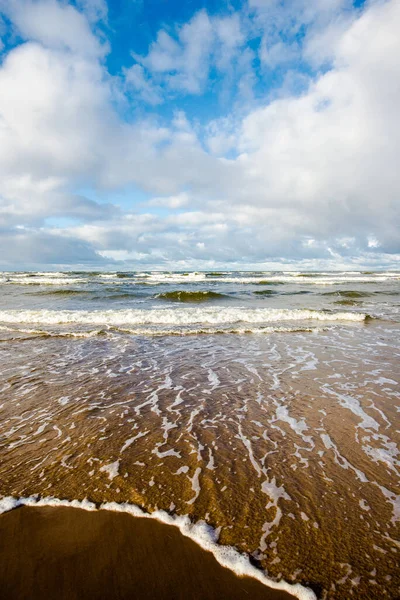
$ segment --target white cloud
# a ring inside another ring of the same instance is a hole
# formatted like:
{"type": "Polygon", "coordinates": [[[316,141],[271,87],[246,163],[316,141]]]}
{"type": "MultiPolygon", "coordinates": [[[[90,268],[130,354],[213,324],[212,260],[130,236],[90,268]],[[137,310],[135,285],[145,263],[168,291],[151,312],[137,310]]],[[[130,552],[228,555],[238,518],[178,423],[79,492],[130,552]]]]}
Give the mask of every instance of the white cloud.
{"type": "MultiPolygon", "coordinates": [[[[400,252],[399,227],[400,173],[396,165],[400,150],[399,88],[400,6],[395,0],[370,5],[361,16],[341,22],[332,35],[334,2],[324,18],[316,15],[317,3],[299,3],[300,16],[293,21],[294,31],[301,20],[319,24],[308,47],[312,57],[326,32],[332,69],[314,79],[302,95],[281,94],[275,101],[265,100],[242,117],[243,106],[208,124],[191,123],[182,111],[176,111],[166,127],[150,116],[141,122],[127,123],[115,112],[115,87],[102,61],[103,48],[92,31],[87,17],[72,6],[45,0],[36,3],[17,0],[11,15],[15,25],[30,40],[8,51],[0,67],[0,183],[1,252],[15,261],[67,263],[104,261],[108,259],[140,261],[150,265],[276,264],[277,259],[315,265],[334,260],[363,265],[395,263],[400,252]],[[89,186],[105,195],[129,185],[136,185],[151,195],[146,214],[91,200],[76,191],[89,186]],[[48,219],[73,219],[69,226],[46,225],[48,219]],[[39,23],[39,8],[50,6],[46,23],[39,23]],[[75,41],[72,33],[75,22],[82,38],[75,41]],[[24,6],[32,20],[20,15],[24,6]]],[[[211,18],[203,11],[179,29],[176,38],[162,30],[147,55],[125,73],[133,94],[148,95],[149,102],[156,103],[161,95],[160,80],[172,90],[177,88],[198,94],[207,84],[210,64],[216,65],[215,49],[219,47],[220,68],[228,72],[238,64],[244,37],[241,17],[211,18]]],[[[265,19],[265,6],[258,2],[257,12],[265,19]]]]}
{"type": "Polygon", "coordinates": [[[200,11],[187,23],[178,30],[178,41],[174,40],[166,31],[162,30],[158,33],[157,41],[151,45],[148,56],[140,58],[142,64],[152,73],[164,73],[167,79],[168,86],[174,89],[181,89],[193,94],[200,93],[207,79],[209,70],[209,58],[213,37],[212,25],[206,11],[200,11]]]}
{"type": "MultiPolygon", "coordinates": [[[[20,0],[13,2],[2,0],[0,6],[12,21],[22,36],[27,39],[36,41],[53,48],[60,49],[67,49],[82,55],[95,56],[102,55],[107,48],[106,44],[102,45],[93,34],[85,17],[71,5],[59,3],[55,0],[20,0]]],[[[87,2],[86,5],[94,8],[94,5],[87,2]]]]}
{"type": "Polygon", "coordinates": [[[6,269],[13,265],[26,268],[30,265],[52,265],[56,264],[63,265],[92,265],[96,264],[100,266],[105,262],[88,243],[77,238],[54,235],[50,232],[39,229],[24,230],[23,228],[18,228],[11,231],[2,231],[0,237],[0,267],[6,269]]]}
{"type": "Polygon", "coordinates": [[[105,135],[110,117],[109,101],[110,97],[109,89],[103,82],[103,74],[97,63],[78,56],[74,56],[54,50],[50,51],[36,44],[30,43],[18,47],[8,54],[0,70],[0,85],[2,92],[0,99],[0,112],[3,125],[0,131],[0,172],[12,174],[20,172],[29,173],[32,178],[53,175],[75,175],[95,169],[99,161],[97,146],[105,135]]]}
{"type": "Polygon", "coordinates": [[[378,237],[386,237],[390,247],[398,219],[400,176],[395,166],[400,147],[400,125],[397,108],[400,103],[400,90],[397,84],[399,73],[397,57],[400,52],[400,40],[397,32],[400,25],[400,7],[395,1],[371,8],[344,33],[336,47],[334,68],[317,80],[303,96],[280,99],[252,113],[244,120],[241,147],[243,153],[242,161],[255,186],[265,190],[265,194],[258,194],[259,202],[266,206],[289,206],[305,219],[302,229],[315,227],[321,235],[337,235],[342,230],[353,231],[362,236],[368,233],[368,229],[379,231],[378,237]]]}
{"type": "Polygon", "coordinates": [[[332,58],[332,52],[338,38],[351,23],[357,14],[350,0],[249,0],[249,5],[254,15],[254,22],[263,38],[260,47],[260,58],[263,64],[272,69],[285,63],[304,60],[311,62],[314,67],[319,65],[332,58]]]}
{"type": "Polygon", "coordinates": [[[181,208],[188,205],[190,201],[190,197],[185,191],[177,195],[165,197],[157,197],[150,200],[149,203],[150,206],[154,206],[165,207],[173,209],[181,208]]]}
{"type": "Polygon", "coordinates": [[[123,69],[124,78],[128,91],[131,89],[138,94],[139,97],[146,102],[152,105],[156,105],[162,103],[163,101],[161,90],[158,85],[154,85],[146,74],[143,67],[139,64],[135,64],[128,69],[123,69]]]}
{"type": "Polygon", "coordinates": [[[230,67],[233,60],[238,58],[237,55],[246,40],[242,27],[239,15],[238,14],[234,14],[227,17],[221,18],[214,18],[212,22],[215,33],[216,39],[215,62],[218,69],[224,71],[230,67]]]}
{"type": "Polygon", "coordinates": [[[264,39],[264,43],[261,45],[260,56],[262,62],[272,68],[294,60],[299,56],[299,47],[297,43],[290,44],[286,44],[282,41],[278,41],[269,46],[264,39]]]}
{"type": "Polygon", "coordinates": [[[106,0],[76,0],[76,3],[79,9],[81,9],[88,18],[90,22],[96,23],[99,22],[107,22],[108,16],[108,8],[106,0]]]}
{"type": "MultiPolygon", "coordinates": [[[[134,58],[160,83],[170,90],[194,94],[199,94],[205,89],[211,69],[214,65],[219,71],[228,71],[233,67],[233,62],[239,58],[239,51],[245,40],[245,36],[242,30],[240,18],[238,13],[223,17],[210,17],[204,9],[195,14],[190,21],[179,27],[175,36],[163,29],[158,32],[156,41],[152,43],[146,56],[133,54],[134,58]]],[[[131,70],[127,70],[128,76],[131,70]]]]}

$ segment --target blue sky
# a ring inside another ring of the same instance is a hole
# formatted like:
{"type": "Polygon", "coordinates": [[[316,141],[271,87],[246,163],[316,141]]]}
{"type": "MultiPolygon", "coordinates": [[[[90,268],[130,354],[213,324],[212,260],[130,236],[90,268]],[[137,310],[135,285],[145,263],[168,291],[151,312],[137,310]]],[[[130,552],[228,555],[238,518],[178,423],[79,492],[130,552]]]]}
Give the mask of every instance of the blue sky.
{"type": "Polygon", "coordinates": [[[249,0],[245,2],[190,2],[114,0],[0,0],[0,269],[102,268],[106,269],[321,268],[399,268],[399,213],[400,175],[396,164],[400,149],[399,87],[400,9],[396,0],[249,0]]]}

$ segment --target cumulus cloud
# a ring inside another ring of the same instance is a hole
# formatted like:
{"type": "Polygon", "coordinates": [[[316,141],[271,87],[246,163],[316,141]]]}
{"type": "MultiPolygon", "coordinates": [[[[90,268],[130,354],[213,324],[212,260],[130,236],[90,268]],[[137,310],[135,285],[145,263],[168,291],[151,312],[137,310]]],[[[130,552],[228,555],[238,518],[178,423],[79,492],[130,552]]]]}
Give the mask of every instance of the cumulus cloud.
{"type": "MultiPolygon", "coordinates": [[[[177,29],[176,35],[163,29],[158,32],[156,40],[151,44],[147,55],[132,54],[138,63],[125,71],[128,82],[136,81],[139,72],[143,81],[143,68],[162,85],[169,91],[193,94],[200,94],[207,84],[210,72],[213,67],[221,71],[228,71],[232,66],[232,62],[238,58],[238,52],[246,40],[241,28],[241,20],[238,14],[221,17],[210,17],[204,9],[195,14],[191,20],[177,29]]],[[[141,83],[136,85],[136,89],[145,91],[142,96],[145,101],[149,101],[148,88],[141,83]]]]}
{"type": "MultiPolygon", "coordinates": [[[[97,38],[93,36],[87,20],[83,14],[78,11],[72,6],[61,3],[56,0],[19,0],[15,2],[1,1],[0,7],[12,21],[19,34],[26,39],[37,41],[49,47],[59,49],[67,49],[82,55],[97,56],[102,54],[106,49],[106,45],[102,45],[97,38]]],[[[101,9],[101,4],[96,5],[85,1],[84,6],[93,14],[101,9]]]]}
{"type": "Polygon", "coordinates": [[[108,47],[93,27],[107,20],[106,4],[99,0],[83,0],[74,6],[53,0],[17,0],[11,5],[0,2],[0,6],[24,41],[4,53],[0,69],[0,248],[3,264],[101,264],[116,260],[127,266],[178,267],[297,264],[302,265],[395,265],[400,253],[399,226],[400,174],[396,166],[400,150],[399,89],[400,9],[397,1],[373,2],[361,12],[351,12],[345,0],[277,3],[252,0],[244,12],[212,17],[203,10],[177,29],[161,30],[145,56],[135,55],[137,63],[122,71],[123,81],[118,83],[107,71],[103,57],[108,47]],[[150,106],[158,106],[175,92],[200,95],[209,85],[211,69],[218,69],[229,81],[234,68],[249,99],[254,85],[255,70],[244,71],[254,58],[254,50],[244,46],[253,35],[260,35],[260,65],[290,62],[300,25],[305,23],[308,32],[296,55],[317,65],[330,61],[321,73],[299,72],[306,80],[302,93],[291,94],[285,86],[251,103],[233,104],[231,111],[222,118],[191,122],[182,110],[175,110],[171,119],[161,119],[150,112],[138,122],[123,118],[116,108],[121,93],[128,106],[146,100],[150,106]],[[119,206],[114,194],[131,186],[146,191],[150,198],[146,205],[119,206]],[[88,199],[82,189],[93,188],[103,200],[88,199]],[[317,57],[326,40],[326,52],[317,57]]]}
{"type": "Polygon", "coordinates": [[[351,23],[357,15],[351,0],[286,0],[249,0],[249,8],[253,16],[253,28],[259,31],[262,38],[259,54],[263,64],[269,67],[274,67],[280,64],[293,61],[310,60],[316,65],[330,58],[337,38],[351,23]]]}
{"type": "Polygon", "coordinates": [[[396,2],[373,6],[349,28],[338,41],[335,51],[334,67],[311,85],[307,93],[300,97],[280,99],[261,109],[255,111],[244,120],[241,140],[242,160],[251,170],[254,180],[269,187],[265,192],[270,206],[290,205],[304,220],[301,229],[323,236],[346,234],[356,235],[360,243],[369,234],[375,233],[392,251],[398,219],[400,180],[395,164],[400,144],[400,125],[397,106],[400,100],[397,55],[400,50],[399,38],[396,32],[400,22],[400,9],[396,2]]]}
{"type": "Polygon", "coordinates": [[[209,67],[209,56],[211,49],[213,31],[209,17],[205,11],[201,11],[194,16],[192,20],[180,28],[177,41],[165,30],[158,31],[157,40],[151,45],[148,55],[143,57],[138,56],[134,57],[151,73],[162,74],[169,88],[180,89],[192,93],[199,93],[207,79],[209,67]]]}
{"type": "Polygon", "coordinates": [[[83,12],[87,17],[90,23],[96,23],[101,22],[108,23],[108,8],[106,0],[76,0],[76,4],[83,12]]]}
{"type": "Polygon", "coordinates": [[[128,69],[123,69],[125,83],[128,93],[132,90],[137,93],[140,99],[152,105],[156,105],[163,102],[162,92],[159,85],[153,83],[146,73],[143,67],[139,64],[135,64],[128,69]]]}
{"type": "Polygon", "coordinates": [[[173,209],[181,208],[188,205],[190,202],[190,197],[185,191],[179,194],[174,196],[161,197],[157,197],[150,200],[149,203],[150,206],[156,206],[165,207],[173,209]]]}
{"type": "Polygon", "coordinates": [[[106,261],[86,242],[76,238],[54,235],[48,231],[18,228],[11,230],[0,230],[0,268],[6,269],[11,267],[28,268],[34,268],[40,265],[46,266],[58,264],[67,267],[74,265],[88,266],[93,265],[103,266],[106,262],[111,263],[111,257],[106,261]]]}

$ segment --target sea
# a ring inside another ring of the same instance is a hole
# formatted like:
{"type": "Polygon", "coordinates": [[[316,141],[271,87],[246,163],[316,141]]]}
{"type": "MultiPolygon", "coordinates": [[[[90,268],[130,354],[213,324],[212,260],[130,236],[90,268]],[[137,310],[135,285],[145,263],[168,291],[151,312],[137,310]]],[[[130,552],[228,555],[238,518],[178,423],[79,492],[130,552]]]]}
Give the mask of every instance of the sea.
{"type": "Polygon", "coordinates": [[[289,590],[295,597],[343,600],[399,598],[400,444],[400,272],[231,272],[143,272],[2,272],[0,280],[0,512],[22,504],[69,504],[91,509],[121,510],[164,520],[176,525],[236,572],[260,577],[267,585],[289,590]]]}

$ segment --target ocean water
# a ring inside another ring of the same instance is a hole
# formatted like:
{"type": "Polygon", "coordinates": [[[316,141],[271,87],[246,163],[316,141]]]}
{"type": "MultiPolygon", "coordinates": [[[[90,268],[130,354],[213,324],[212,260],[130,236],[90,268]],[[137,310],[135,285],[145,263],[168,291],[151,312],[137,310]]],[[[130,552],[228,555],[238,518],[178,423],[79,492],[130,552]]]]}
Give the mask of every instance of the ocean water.
{"type": "MultiPolygon", "coordinates": [[[[400,272],[281,273],[277,272],[159,273],[0,273],[0,493],[3,510],[20,502],[85,501],[91,507],[105,504],[117,510],[142,510],[185,527],[208,527],[208,544],[217,556],[231,556],[221,547],[235,546],[231,568],[244,560],[249,569],[262,568],[269,581],[301,584],[291,590],[298,597],[307,597],[306,587],[313,590],[317,598],[335,599],[395,598],[399,596],[400,462],[399,458],[400,364],[400,272]]],[[[199,543],[206,538],[190,530],[199,543]]]]}

